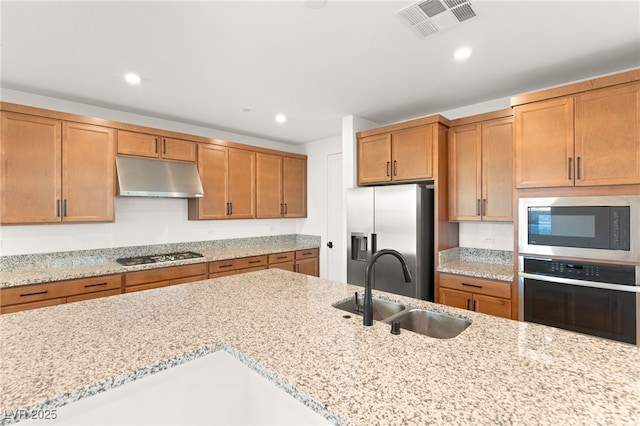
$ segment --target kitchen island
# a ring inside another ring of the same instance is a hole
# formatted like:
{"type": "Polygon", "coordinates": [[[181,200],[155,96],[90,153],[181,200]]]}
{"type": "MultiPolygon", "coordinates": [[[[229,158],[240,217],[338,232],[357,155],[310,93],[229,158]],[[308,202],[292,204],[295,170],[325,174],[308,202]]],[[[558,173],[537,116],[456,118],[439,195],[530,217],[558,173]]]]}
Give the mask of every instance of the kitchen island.
{"type": "Polygon", "coordinates": [[[353,296],[358,287],[280,270],[267,270],[0,316],[0,375],[1,379],[0,406],[4,424],[14,420],[6,414],[18,409],[54,408],[221,349],[228,352],[335,424],[637,424],[640,420],[640,348],[533,324],[507,320],[390,294],[373,291],[376,296],[468,318],[474,323],[454,339],[440,340],[403,330],[399,336],[390,334],[389,325],[376,321],[372,327],[363,327],[362,318],[333,308],[331,304],[353,296]]]}

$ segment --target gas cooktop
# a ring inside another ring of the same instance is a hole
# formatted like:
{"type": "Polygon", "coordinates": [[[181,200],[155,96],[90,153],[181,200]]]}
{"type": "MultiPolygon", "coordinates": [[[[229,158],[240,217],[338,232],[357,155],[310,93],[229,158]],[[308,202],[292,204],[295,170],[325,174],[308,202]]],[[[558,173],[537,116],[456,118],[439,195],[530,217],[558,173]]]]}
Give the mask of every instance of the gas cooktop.
{"type": "Polygon", "coordinates": [[[172,261],[189,259],[203,257],[203,255],[195,252],[179,252],[163,254],[143,256],[136,257],[120,258],[115,260],[120,264],[126,266],[131,266],[172,261]]]}

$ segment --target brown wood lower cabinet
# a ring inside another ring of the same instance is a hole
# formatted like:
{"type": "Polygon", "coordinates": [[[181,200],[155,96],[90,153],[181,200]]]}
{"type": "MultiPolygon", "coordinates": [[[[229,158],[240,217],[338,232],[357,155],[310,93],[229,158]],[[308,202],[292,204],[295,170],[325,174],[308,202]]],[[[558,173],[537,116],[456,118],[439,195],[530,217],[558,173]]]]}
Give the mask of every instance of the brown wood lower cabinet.
{"type": "Polygon", "coordinates": [[[501,317],[507,318],[511,318],[511,283],[452,274],[439,273],[439,281],[438,302],[446,305],[501,317]]]}
{"type": "Polygon", "coordinates": [[[207,263],[198,263],[200,264],[187,265],[170,267],[131,272],[125,274],[125,293],[144,290],[178,284],[207,279],[207,263]]]}
{"type": "Polygon", "coordinates": [[[72,302],[113,295],[121,293],[122,278],[120,274],[70,280],[5,288],[0,291],[0,313],[9,313],[72,302]]]}
{"type": "Polygon", "coordinates": [[[262,255],[260,256],[256,256],[233,259],[210,262],[209,265],[209,278],[215,278],[267,269],[268,261],[268,255],[262,255]]]}
{"type": "Polygon", "coordinates": [[[0,314],[9,313],[121,294],[168,286],[271,268],[278,268],[315,276],[319,276],[319,250],[315,248],[303,250],[194,264],[159,268],[86,278],[12,287],[0,289],[0,314]]]}
{"type": "Polygon", "coordinates": [[[312,249],[300,250],[296,251],[270,254],[268,258],[269,268],[277,268],[300,273],[313,276],[319,276],[319,249],[314,248],[312,249]]]}

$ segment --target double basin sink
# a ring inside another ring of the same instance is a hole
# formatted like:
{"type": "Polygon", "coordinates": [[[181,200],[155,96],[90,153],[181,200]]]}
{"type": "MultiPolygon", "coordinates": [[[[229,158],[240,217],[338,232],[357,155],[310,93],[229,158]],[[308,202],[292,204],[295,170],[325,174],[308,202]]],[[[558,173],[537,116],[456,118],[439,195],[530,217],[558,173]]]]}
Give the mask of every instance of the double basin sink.
{"type": "MultiPolygon", "coordinates": [[[[398,322],[400,328],[431,337],[441,339],[449,339],[457,336],[471,324],[469,320],[442,313],[419,308],[409,307],[400,303],[373,297],[373,319],[390,324],[398,322]]],[[[331,306],[353,314],[362,315],[364,297],[361,293],[356,296],[346,301],[336,303],[331,306]]]]}

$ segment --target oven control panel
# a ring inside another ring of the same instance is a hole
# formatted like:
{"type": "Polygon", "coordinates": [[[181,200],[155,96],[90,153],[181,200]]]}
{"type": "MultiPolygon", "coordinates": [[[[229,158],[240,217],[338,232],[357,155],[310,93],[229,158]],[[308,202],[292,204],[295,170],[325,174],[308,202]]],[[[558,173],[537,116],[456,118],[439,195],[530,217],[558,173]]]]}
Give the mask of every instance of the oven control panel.
{"type": "Polygon", "coordinates": [[[636,269],[634,266],[609,264],[590,262],[576,261],[578,262],[546,258],[536,258],[524,257],[524,272],[550,276],[590,281],[630,285],[636,285],[636,269]]]}

